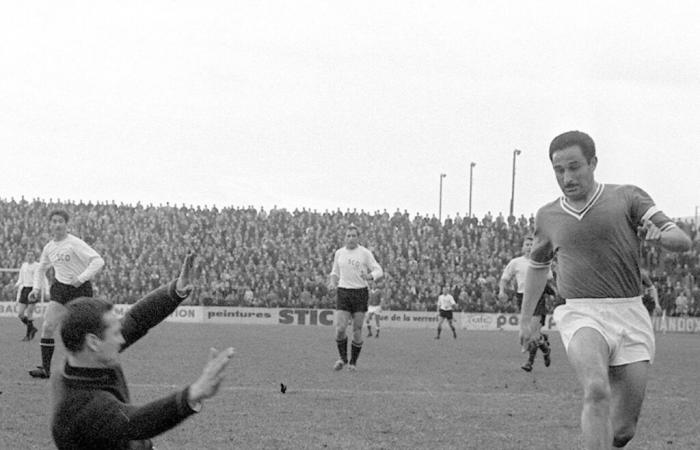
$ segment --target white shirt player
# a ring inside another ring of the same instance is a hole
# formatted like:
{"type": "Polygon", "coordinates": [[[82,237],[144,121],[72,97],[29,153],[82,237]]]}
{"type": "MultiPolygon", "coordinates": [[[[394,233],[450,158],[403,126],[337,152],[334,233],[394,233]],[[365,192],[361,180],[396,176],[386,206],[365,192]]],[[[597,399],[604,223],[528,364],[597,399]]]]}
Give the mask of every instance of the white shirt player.
{"type": "Polygon", "coordinates": [[[514,277],[516,282],[517,293],[522,294],[524,287],[526,271],[530,264],[530,259],[524,256],[518,256],[520,257],[513,258],[507,265],[504,270],[501,278],[506,282],[510,282],[514,277]]]}
{"type": "Polygon", "coordinates": [[[59,241],[52,240],[43,248],[38,267],[34,275],[33,285],[36,290],[42,288],[41,277],[52,265],[55,271],[55,277],[58,282],[65,284],[71,284],[76,277],[79,282],[84,283],[94,277],[104,265],[104,261],[99,254],[82,240],[71,234],[67,234],[65,238],[59,241]]]}
{"type": "MultiPolygon", "coordinates": [[[[516,282],[517,293],[522,295],[525,281],[525,276],[527,269],[530,264],[530,259],[524,256],[520,256],[511,260],[504,269],[501,279],[507,283],[509,283],[514,277],[516,282]]],[[[548,274],[548,280],[553,280],[551,269],[548,274]]]]}
{"type": "Polygon", "coordinates": [[[335,253],[333,267],[331,275],[338,277],[338,288],[355,289],[367,288],[368,284],[362,275],[370,274],[374,280],[383,277],[383,270],[374,257],[371,251],[360,245],[352,249],[345,247],[338,249],[335,253]]]}
{"type": "MultiPolygon", "coordinates": [[[[16,300],[19,301],[21,294],[22,288],[32,288],[35,274],[39,266],[38,262],[34,261],[30,263],[26,262],[22,263],[20,270],[18,279],[15,285],[18,289],[17,291],[16,300]]],[[[42,292],[48,292],[48,281],[45,276],[41,277],[41,281],[42,292]]]]}
{"type": "Polygon", "coordinates": [[[451,311],[457,306],[456,302],[451,294],[442,294],[438,296],[437,304],[438,310],[451,311]]]}
{"type": "Polygon", "coordinates": [[[32,287],[33,285],[35,274],[39,266],[39,263],[35,261],[31,262],[26,262],[22,263],[19,273],[18,280],[15,287],[32,287]]]}

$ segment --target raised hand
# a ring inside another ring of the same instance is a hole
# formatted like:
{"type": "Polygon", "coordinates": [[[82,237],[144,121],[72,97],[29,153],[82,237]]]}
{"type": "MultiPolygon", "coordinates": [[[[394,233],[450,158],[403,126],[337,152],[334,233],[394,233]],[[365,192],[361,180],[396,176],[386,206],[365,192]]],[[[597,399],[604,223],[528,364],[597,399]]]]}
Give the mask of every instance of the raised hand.
{"type": "Polygon", "coordinates": [[[233,348],[230,347],[219,352],[214,348],[210,348],[209,359],[202,372],[200,378],[191,385],[189,389],[189,400],[193,402],[198,402],[204,399],[212,397],[217,393],[222,381],[224,377],[224,371],[235,352],[233,348]]]}
{"type": "Polygon", "coordinates": [[[176,285],[176,290],[181,294],[189,295],[193,289],[192,282],[193,268],[195,257],[196,256],[193,252],[189,251],[186,256],[181,269],[180,274],[177,280],[176,285]]]}

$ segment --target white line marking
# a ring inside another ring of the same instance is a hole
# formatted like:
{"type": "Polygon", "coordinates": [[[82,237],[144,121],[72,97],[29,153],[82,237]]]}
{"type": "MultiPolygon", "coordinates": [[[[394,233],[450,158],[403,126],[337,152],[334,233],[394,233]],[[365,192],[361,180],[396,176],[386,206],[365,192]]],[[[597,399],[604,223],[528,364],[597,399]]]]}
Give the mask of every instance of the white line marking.
{"type": "MultiPolygon", "coordinates": [[[[541,392],[524,393],[512,392],[465,392],[457,391],[433,392],[426,390],[359,390],[337,389],[309,388],[291,388],[286,393],[298,393],[337,394],[360,395],[382,395],[395,396],[400,395],[423,396],[427,395],[433,397],[436,395],[453,396],[463,395],[477,397],[499,397],[503,396],[512,397],[538,397],[549,394],[541,392]]],[[[248,386],[231,386],[220,388],[220,391],[241,392],[278,392],[277,386],[272,386],[268,388],[248,386]]],[[[184,388],[184,386],[168,384],[140,384],[134,383],[129,385],[130,388],[160,389],[173,389],[184,388]]],[[[565,394],[566,397],[577,397],[572,394],[565,394]]]]}

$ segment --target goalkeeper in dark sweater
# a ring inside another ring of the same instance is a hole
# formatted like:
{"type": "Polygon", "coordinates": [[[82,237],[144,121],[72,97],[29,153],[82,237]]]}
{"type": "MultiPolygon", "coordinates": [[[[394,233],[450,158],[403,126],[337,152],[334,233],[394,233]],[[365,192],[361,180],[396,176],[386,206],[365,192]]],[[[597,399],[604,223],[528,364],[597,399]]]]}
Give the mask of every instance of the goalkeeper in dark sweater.
{"type": "Polygon", "coordinates": [[[113,311],[111,303],[103,299],[83,297],[67,303],[67,313],[62,325],[61,336],[68,354],[63,370],[54,376],[52,388],[54,404],[51,426],[54,442],[59,449],[152,449],[151,438],[173,428],[186,418],[201,409],[201,401],[216,394],[222,381],[225,369],[234,352],[233,347],[218,352],[214,349],[210,349],[210,358],[198,380],[188,386],[167,396],[144,405],[137,406],[130,403],[129,392],[119,361],[118,355],[168,316],[192,292],[191,277],[194,255],[190,253],[185,259],[178,279],[153,291],[137,302],[120,321],[113,311]]]}

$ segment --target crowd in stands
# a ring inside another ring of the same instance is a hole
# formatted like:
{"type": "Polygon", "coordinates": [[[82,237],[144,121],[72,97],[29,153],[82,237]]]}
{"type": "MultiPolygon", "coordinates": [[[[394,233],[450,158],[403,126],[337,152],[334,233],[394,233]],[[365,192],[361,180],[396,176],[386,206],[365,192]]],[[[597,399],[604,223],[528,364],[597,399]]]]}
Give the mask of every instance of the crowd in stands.
{"type": "MultiPolygon", "coordinates": [[[[512,300],[498,301],[498,281],[506,262],[519,255],[524,236],[533,231],[534,218],[493,216],[490,212],[483,217],[449,217],[441,223],[436,217],[412,216],[407,212],[324,211],[271,209],[249,207],[227,208],[163,205],[129,205],[110,202],[88,203],[52,200],[1,199],[0,204],[0,268],[19,268],[28,249],[40,251],[50,239],[47,216],[52,209],[66,209],[71,216],[68,229],[93,247],[106,260],[106,266],[93,281],[99,293],[117,303],[131,303],[150,290],[174,278],[188,248],[197,251],[198,288],[189,303],[206,305],[315,308],[334,308],[335,302],[326,286],[335,250],[342,246],[346,226],[353,223],[361,230],[360,243],[371,250],[385,270],[385,279],[376,286],[381,289],[385,310],[433,310],[442,285],[448,286],[463,312],[517,312],[512,300]]],[[[662,307],[668,315],[684,314],[700,316],[700,237],[693,221],[682,221],[678,223],[692,237],[694,245],[691,251],[681,254],[668,253],[647,245],[643,249],[643,261],[657,287],[662,307]]],[[[0,272],[0,299],[15,300],[17,273],[0,272]]]]}

